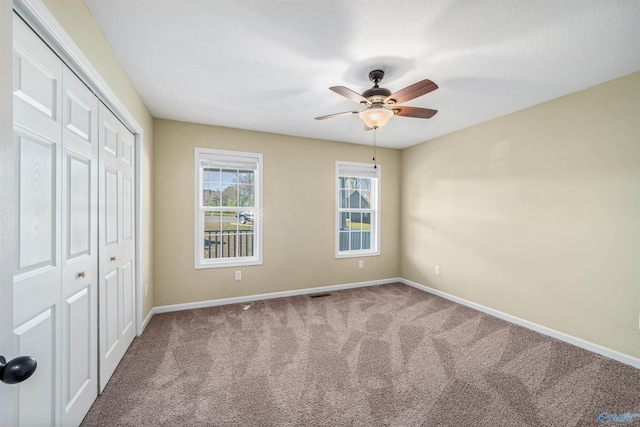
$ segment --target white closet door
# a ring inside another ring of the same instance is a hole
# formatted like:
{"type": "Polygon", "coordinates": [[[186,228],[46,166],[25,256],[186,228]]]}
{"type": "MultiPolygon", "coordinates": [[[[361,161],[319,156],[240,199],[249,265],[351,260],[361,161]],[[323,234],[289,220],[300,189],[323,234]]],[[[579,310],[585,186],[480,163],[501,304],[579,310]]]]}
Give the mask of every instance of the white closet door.
{"type": "Polygon", "coordinates": [[[89,90],[33,32],[14,14],[14,142],[17,154],[15,200],[16,261],[14,279],[14,333],[19,344],[18,354],[33,355],[37,360],[38,366],[33,376],[19,386],[18,418],[20,426],[79,425],[97,396],[98,384],[97,315],[98,267],[97,246],[98,100],[89,90]]]}
{"type": "Polygon", "coordinates": [[[97,397],[98,385],[97,366],[98,358],[97,335],[98,331],[97,316],[98,271],[97,240],[97,196],[98,100],[84,84],[65,66],[63,72],[63,114],[62,175],[62,315],[61,383],[62,425],[78,426],[97,397]]]}
{"type": "Polygon", "coordinates": [[[100,331],[100,391],[102,391],[135,336],[135,307],[134,228],[134,135],[100,102],[99,147],[99,230],[100,270],[99,275],[100,291],[99,295],[100,331]]]}
{"type": "Polygon", "coordinates": [[[14,100],[14,142],[16,151],[15,226],[14,322],[13,327],[19,354],[35,356],[38,366],[33,376],[19,385],[19,401],[18,416],[20,426],[59,425],[61,419],[59,393],[61,381],[60,358],[61,314],[61,185],[60,180],[62,96],[62,63],[21,20],[14,16],[14,73],[13,78],[14,100]]]}

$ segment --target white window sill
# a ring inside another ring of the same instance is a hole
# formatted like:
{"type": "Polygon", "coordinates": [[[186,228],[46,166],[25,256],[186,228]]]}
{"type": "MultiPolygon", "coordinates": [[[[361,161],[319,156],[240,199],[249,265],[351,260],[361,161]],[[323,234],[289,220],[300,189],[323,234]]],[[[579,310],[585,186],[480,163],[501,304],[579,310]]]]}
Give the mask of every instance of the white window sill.
{"type": "Polygon", "coordinates": [[[345,252],[336,254],[335,257],[337,259],[344,258],[365,257],[379,256],[381,252],[377,251],[352,251],[348,252],[345,252]]]}
{"type": "Polygon", "coordinates": [[[222,261],[218,261],[212,262],[202,261],[194,266],[194,269],[207,269],[214,268],[237,267],[241,267],[259,265],[263,264],[263,260],[250,259],[245,260],[238,260],[222,261]]]}

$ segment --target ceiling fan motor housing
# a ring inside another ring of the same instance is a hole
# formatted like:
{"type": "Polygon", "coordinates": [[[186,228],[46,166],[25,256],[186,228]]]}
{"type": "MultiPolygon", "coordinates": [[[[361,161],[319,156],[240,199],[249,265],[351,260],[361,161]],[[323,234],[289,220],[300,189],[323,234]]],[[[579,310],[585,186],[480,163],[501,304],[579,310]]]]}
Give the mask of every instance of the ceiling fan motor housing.
{"type": "Polygon", "coordinates": [[[381,82],[384,77],[384,71],[377,69],[379,70],[374,70],[369,73],[369,79],[375,83],[373,87],[363,92],[362,96],[367,99],[372,104],[383,104],[385,99],[392,93],[388,89],[379,87],[379,83],[381,82]]]}
{"type": "Polygon", "coordinates": [[[388,89],[379,87],[374,87],[363,92],[362,96],[368,99],[371,103],[379,102],[383,102],[385,98],[392,94],[388,89]]]}

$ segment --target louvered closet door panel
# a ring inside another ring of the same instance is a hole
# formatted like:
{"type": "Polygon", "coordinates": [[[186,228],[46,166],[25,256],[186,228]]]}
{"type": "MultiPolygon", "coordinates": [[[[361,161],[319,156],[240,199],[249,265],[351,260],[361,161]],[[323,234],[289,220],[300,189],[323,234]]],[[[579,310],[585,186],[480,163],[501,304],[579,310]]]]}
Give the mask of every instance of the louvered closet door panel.
{"type": "Polygon", "coordinates": [[[33,376],[19,386],[19,404],[18,413],[20,425],[60,425],[59,394],[60,385],[61,283],[61,173],[61,125],[62,63],[20,19],[14,16],[14,71],[13,75],[14,103],[14,147],[16,155],[15,226],[14,324],[13,329],[20,353],[35,356],[39,364],[33,376]]]}

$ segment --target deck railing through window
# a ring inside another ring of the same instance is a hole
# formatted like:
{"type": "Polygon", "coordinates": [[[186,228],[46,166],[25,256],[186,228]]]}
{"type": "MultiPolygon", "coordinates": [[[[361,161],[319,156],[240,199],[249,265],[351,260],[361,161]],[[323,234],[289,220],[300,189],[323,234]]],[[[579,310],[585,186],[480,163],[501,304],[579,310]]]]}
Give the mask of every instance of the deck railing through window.
{"type": "Polygon", "coordinates": [[[254,255],[254,230],[204,230],[204,258],[210,258],[250,257],[254,255]]]}

